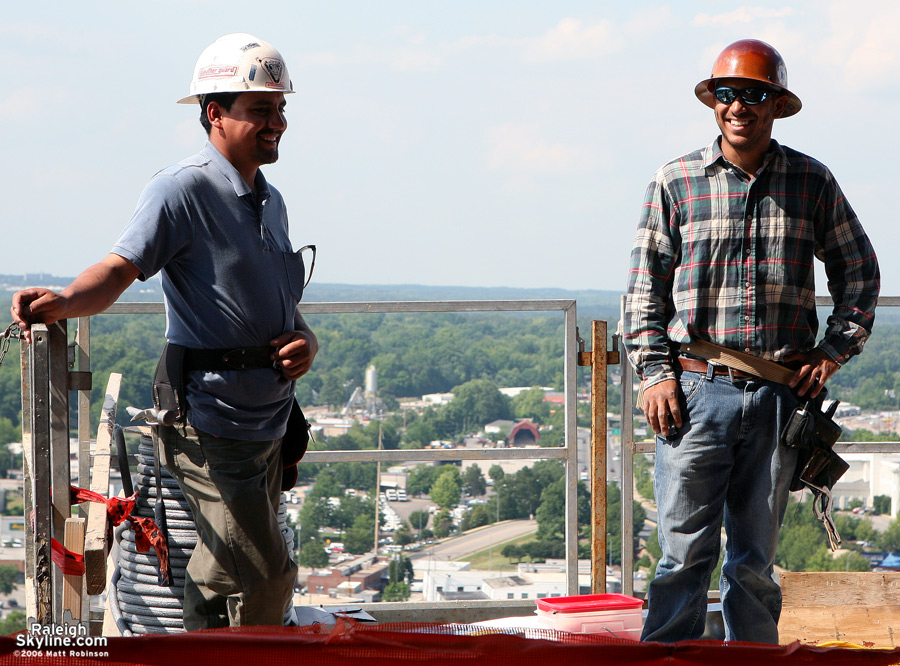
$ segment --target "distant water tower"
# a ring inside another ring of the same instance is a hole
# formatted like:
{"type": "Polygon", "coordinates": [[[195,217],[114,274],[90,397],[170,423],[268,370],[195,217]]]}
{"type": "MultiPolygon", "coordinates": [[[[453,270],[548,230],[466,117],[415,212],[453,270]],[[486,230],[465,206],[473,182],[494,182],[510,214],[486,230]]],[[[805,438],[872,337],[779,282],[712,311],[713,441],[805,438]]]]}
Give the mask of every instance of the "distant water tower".
{"type": "Polygon", "coordinates": [[[371,365],[367,367],[365,374],[365,396],[368,398],[374,398],[377,393],[377,371],[374,365],[371,365]]]}

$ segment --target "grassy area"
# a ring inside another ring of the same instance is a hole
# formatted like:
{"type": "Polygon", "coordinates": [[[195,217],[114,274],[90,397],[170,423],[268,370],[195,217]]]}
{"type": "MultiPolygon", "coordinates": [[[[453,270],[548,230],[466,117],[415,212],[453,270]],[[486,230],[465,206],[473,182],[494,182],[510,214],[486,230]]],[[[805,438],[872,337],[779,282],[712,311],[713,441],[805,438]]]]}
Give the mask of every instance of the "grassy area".
{"type": "Polygon", "coordinates": [[[488,570],[514,572],[516,571],[516,565],[510,560],[500,554],[502,550],[506,545],[513,544],[520,544],[534,539],[535,533],[534,532],[496,544],[491,548],[468,554],[457,559],[457,561],[467,561],[471,563],[471,568],[479,570],[488,570]]]}

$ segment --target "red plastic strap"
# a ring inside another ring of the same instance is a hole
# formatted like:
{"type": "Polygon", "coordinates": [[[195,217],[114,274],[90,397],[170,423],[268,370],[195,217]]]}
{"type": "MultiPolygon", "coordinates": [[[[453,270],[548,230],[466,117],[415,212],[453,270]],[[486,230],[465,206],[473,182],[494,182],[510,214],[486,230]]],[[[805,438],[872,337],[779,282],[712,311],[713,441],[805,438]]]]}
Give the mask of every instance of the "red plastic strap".
{"type": "Polygon", "coordinates": [[[116,526],[124,520],[129,518],[131,513],[134,508],[137,494],[136,491],[130,498],[121,498],[117,497],[107,498],[96,492],[90,490],[79,488],[74,486],[70,486],[70,500],[72,504],[75,504],[87,501],[106,504],[108,518],[111,525],[116,526]]]}
{"type": "Polygon", "coordinates": [[[75,504],[88,501],[106,504],[110,527],[110,533],[108,537],[111,541],[111,528],[119,524],[124,520],[128,520],[135,535],[135,544],[139,552],[147,552],[151,547],[155,550],[161,571],[169,571],[168,562],[169,560],[167,542],[159,528],[151,518],[132,516],[130,512],[134,509],[137,491],[128,498],[106,498],[96,492],[76,487],[70,486],[71,503],[75,504]]]}
{"type": "Polygon", "coordinates": [[[70,575],[83,576],[85,572],[84,557],[65,548],[60,542],[55,539],[51,539],[51,556],[52,560],[61,570],[63,574],[70,575]]]}

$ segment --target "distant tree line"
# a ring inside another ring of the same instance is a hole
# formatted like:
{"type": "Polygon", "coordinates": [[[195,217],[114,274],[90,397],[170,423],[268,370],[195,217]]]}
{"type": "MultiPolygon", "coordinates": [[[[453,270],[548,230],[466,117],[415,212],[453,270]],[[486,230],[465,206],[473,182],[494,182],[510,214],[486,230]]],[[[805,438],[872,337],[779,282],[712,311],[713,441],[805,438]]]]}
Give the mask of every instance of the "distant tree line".
{"type": "MultiPolygon", "coordinates": [[[[363,387],[366,368],[373,364],[378,372],[379,396],[389,410],[397,407],[397,398],[447,392],[466,385],[455,407],[432,413],[427,420],[433,430],[418,424],[418,443],[433,432],[439,437],[482,426],[485,419],[514,417],[514,403],[486,388],[505,386],[546,386],[562,390],[564,379],[563,355],[564,351],[563,322],[559,315],[422,313],[414,314],[319,315],[307,317],[320,339],[320,350],[312,371],[298,382],[297,395],[302,405],[328,405],[337,410],[345,405],[356,387],[363,387]]],[[[152,403],[150,384],[164,340],[164,315],[100,315],[91,319],[92,420],[98,420],[110,372],[123,373],[120,404],[146,407],[152,403]]],[[[18,346],[14,343],[0,370],[0,439],[18,442],[21,425],[21,396],[18,346]]],[[[129,418],[121,408],[119,421],[126,424],[129,418]]],[[[73,401],[70,419],[74,428],[76,407],[73,401]]],[[[74,336],[75,322],[70,323],[70,338],[74,336]]],[[[539,408],[549,419],[549,409],[539,408]]]]}

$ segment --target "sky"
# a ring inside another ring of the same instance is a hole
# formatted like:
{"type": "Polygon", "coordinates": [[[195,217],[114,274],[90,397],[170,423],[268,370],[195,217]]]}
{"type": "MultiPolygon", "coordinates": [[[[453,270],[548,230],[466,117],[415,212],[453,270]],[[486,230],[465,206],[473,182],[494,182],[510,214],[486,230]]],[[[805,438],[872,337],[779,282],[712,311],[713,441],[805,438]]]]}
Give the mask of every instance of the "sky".
{"type": "Polygon", "coordinates": [[[279,161],[263,170],[287,201],[294,248],[311,243],[318,247],[315,281],[348,284],[386,284],[623,290],[644,191],[654,171],[664,162],[710,143],[718,134],[712,111],[694,98],[693,85],[708,76],[717,53],[734,40],[751,37],[772,43],[787,62],[790,89],[804,101],[800,114],[775,122],[774,138],[829,165],[872,240],[881,261],[883,295],[900,295],[900,262],[891,259],[897,245],[892,219],[893,159],[900,106],[900,4],[893,0],[803,0],[733,4],[701,1],[655,2],[484,0],[270,1],[262,5],[230,1],[71,2],[67,0],[4,5],[0,34],[0,53],[10,75],[0,97],[1,274],[48,273],[70,277],[103,258],[130,217],[142,188],[155,172],[198,151],[206,141],[194,107],[174,103],[187,92],[194,64],[202,49],[227,32],[249,32],[275,45],[285,58],[297,94],[288,97],[288,124],[279,161]]]}

